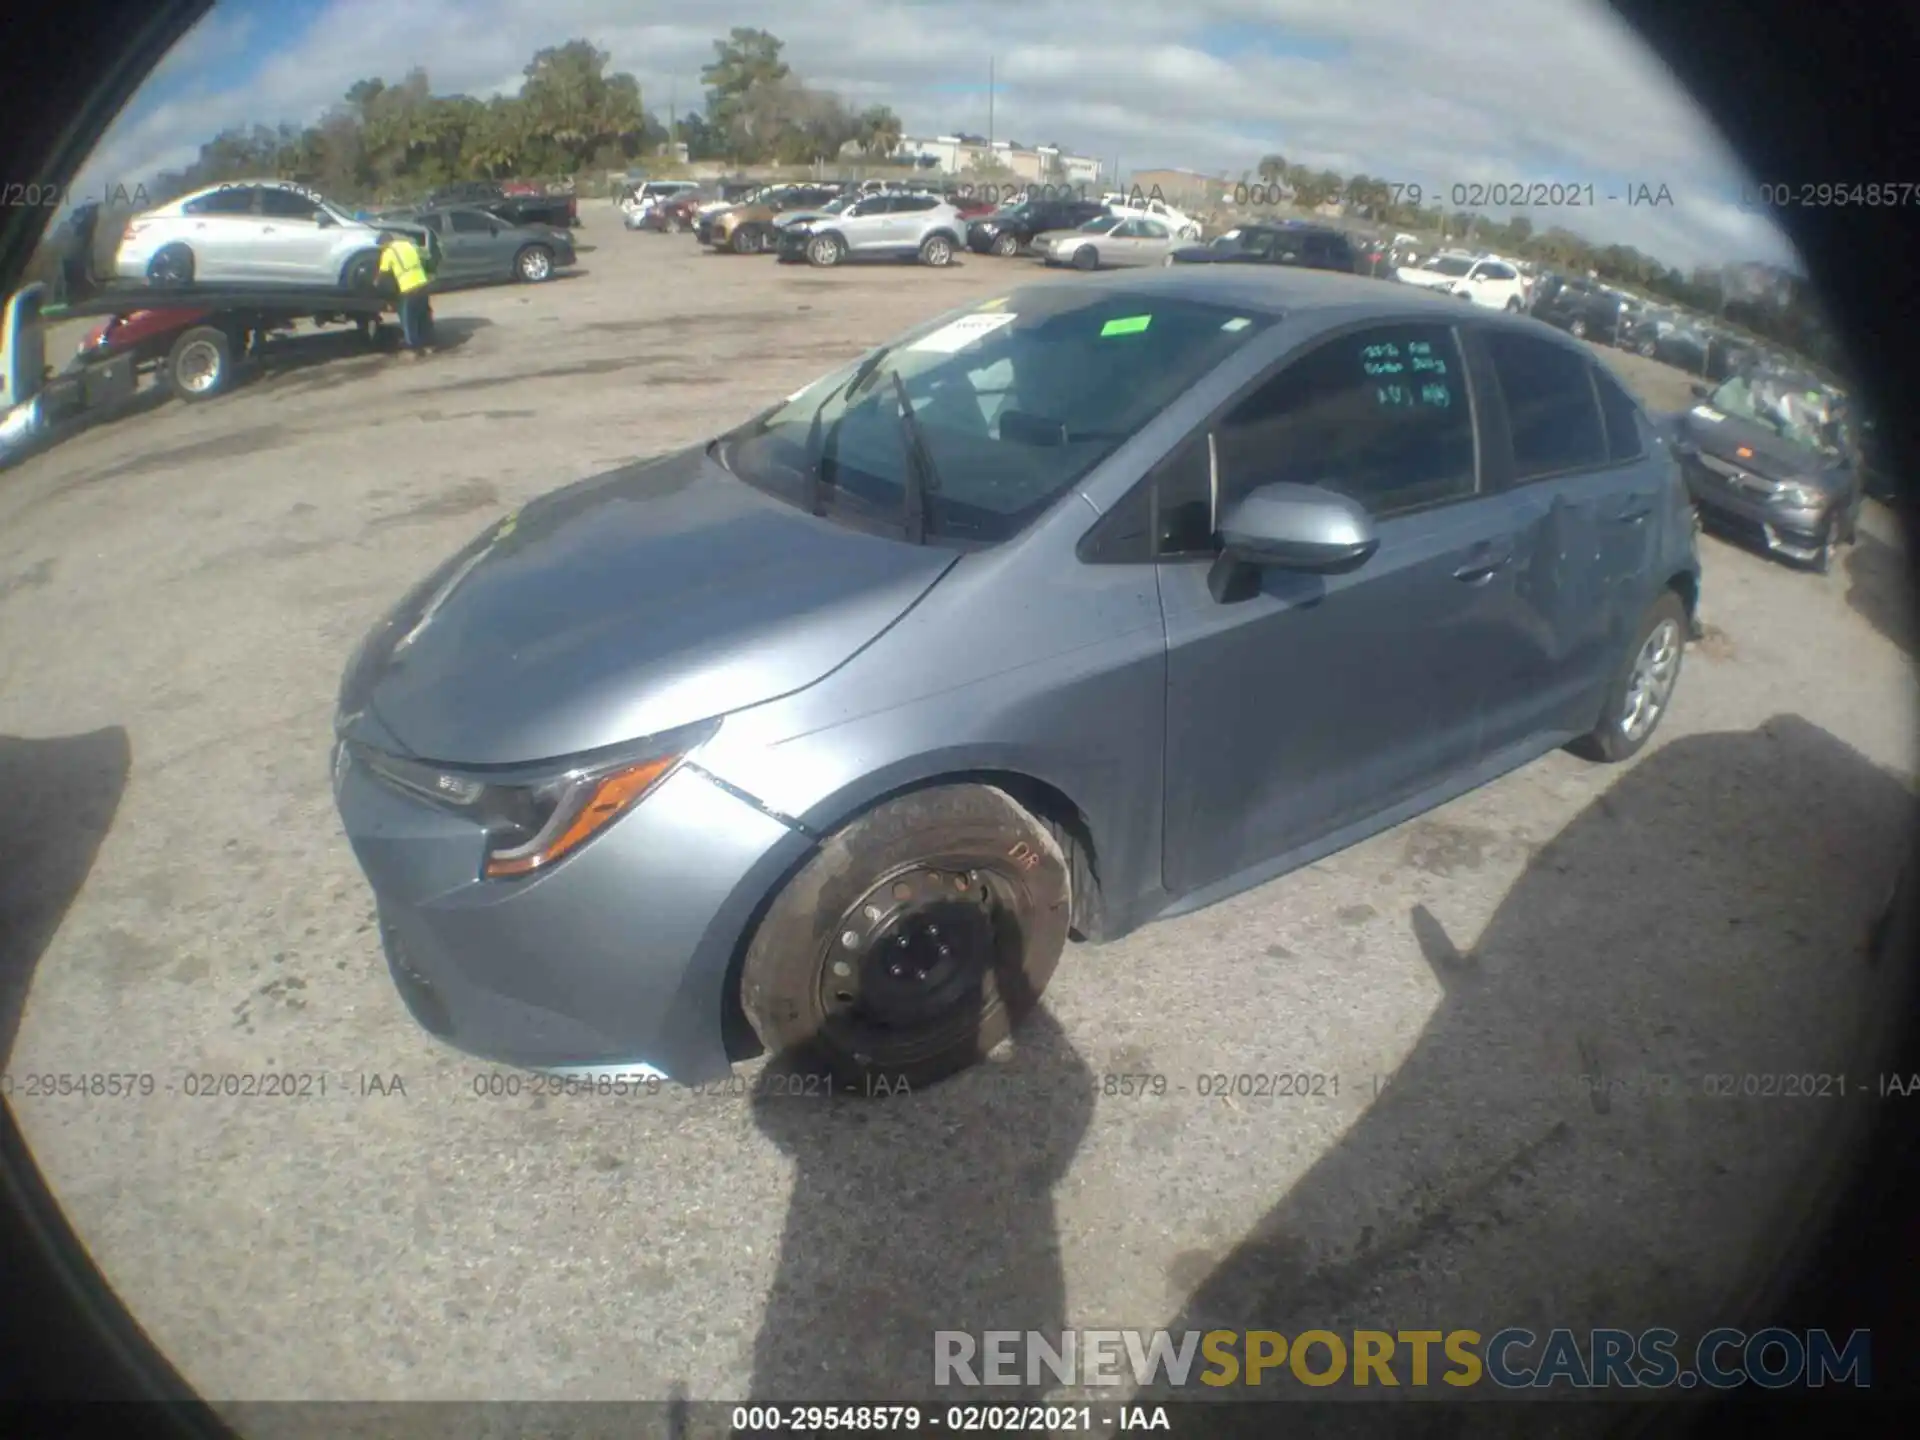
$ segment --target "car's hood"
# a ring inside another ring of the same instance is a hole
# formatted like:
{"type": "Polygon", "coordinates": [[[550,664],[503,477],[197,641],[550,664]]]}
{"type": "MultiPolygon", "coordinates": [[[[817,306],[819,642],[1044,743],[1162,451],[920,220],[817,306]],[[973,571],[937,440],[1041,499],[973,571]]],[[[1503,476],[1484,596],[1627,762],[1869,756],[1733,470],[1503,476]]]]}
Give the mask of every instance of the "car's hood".
{"type": "Polygon", "coordinates": [[[814,223],[821,220],[831,218],[826,212],[819,210],[801,210],[781,213],[774,216],[772,222],[777,227],[781,228],[814,223]]]}
{"type": "Polygon", "coordinates": [[[1763,424],[1721,411],[1703,401],[1676,416],[1673,429],[1677,437],[1698,448],[1701,452],[1756,475],[1771,479],[1806,479],[1839,489],[1847,483],[1841,465],[1833,458],[1811,453],[1782,437],[1763,424]]]}
{"type": "Polygon", "coordinates": [[[834,670],[906,612],[953,563],[956,553],[846,530],[766,497],[694,449],[576,483],[537,501],[480,537],[415,588],[357,650],[341,688],[339,727],[344,735],[439,762],[474,765],[517,764],[585,752],[725,714],[805,688],[834,670]]]}
{"type": "Polygon", "coordinates": [[[1410,267],[1401,267],[1394,273],[1400,282],[1428,288],[1449,288],[1462,278],[1422,268],[1410,267]]]}

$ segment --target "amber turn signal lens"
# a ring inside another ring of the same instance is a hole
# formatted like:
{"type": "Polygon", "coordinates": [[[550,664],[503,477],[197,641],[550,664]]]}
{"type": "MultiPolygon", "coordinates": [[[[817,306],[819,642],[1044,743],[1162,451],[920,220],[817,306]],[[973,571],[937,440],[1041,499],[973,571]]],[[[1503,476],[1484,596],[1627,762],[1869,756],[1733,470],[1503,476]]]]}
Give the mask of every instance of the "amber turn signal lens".
{"type": "Polygon", "coordinates": [[[551,837],[539,837],[523,849],[488,857],[484,873],[491,878],[522,876],[551,865],[610,824],[646,794],[680,759],[670,754],[582,783],[584,803],[572,797],[550,823],[551,837]]]}

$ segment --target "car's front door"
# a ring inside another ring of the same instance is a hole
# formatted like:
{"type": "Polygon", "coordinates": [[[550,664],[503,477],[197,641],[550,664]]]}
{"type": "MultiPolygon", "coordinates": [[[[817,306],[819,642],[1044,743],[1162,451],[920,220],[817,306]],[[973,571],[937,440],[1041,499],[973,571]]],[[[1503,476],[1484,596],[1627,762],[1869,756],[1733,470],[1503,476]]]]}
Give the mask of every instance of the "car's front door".
{"type": "Polygon", "coordinates": [[[1454,326],[1424,322],[1370,326],[1326,339],[1287,362],[1212,423],[1161,500],[1164,536],[1159,571],[1169,650],[1164,881],[1175,895],[1199,890],[1368,819],[1469,768],[1480,752],[1481,709],[1490,677],[1508,659],[1513,515],[1504,498],[1481,493],[1473,396],[1454,326]],[[1338,576],[1268,568],[1248,597],[1221,603],[1208,583],[1223,509],[1257,485],[1284,481],[1332,489],[1359,499],[1376,516],[1380,547],[1362,566],[1338,576]]]}
{"type": "Polygon", "coordinates": [[[477,210],[463,209],[447,212],[443,219],[442,235],[445,251],[442,276],[450,282],[459,283],[501,278],[507,275],[511,257],[503,253],[504,247],[500,237],[507,229],[497,217],[477,210]]]}

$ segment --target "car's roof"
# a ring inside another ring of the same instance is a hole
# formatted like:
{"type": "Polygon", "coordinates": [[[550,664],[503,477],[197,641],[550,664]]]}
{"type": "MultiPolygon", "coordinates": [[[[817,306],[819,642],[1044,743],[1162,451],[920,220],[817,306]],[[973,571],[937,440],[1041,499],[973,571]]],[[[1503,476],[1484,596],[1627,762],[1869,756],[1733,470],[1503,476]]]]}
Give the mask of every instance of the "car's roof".
{"type": "Polygon", "coordinates": [[[1101,273],[1085,280],[1051,282],[1146,298],[1165,296],[1232,307],[1270,316],[1305,319],[1328,325],[1431,315],[1441,322],[1469,317],[1477,322],[1514,327],[1536,335],[1559,335],[1556,330],[1530,318],[1470,305],[1456,297],[1418,287],[1336,272],[1283,267],[1178,265],[1101,273]]]}

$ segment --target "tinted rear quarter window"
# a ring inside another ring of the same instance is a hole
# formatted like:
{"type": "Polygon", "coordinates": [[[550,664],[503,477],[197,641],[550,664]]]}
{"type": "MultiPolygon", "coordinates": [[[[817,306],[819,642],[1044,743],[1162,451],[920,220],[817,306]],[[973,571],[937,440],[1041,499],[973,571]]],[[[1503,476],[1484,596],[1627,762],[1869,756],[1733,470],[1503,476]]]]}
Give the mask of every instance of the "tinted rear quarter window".
{"type": "Polygon", "coordinates": [[[1516,483],[1609,463],[1609,447],[1595,392],[1592,363],[1581,352],[1554,342],[1504,330],[1489,330],[1485,336],[1488,354],[1506,405],[1516,483]]]}

